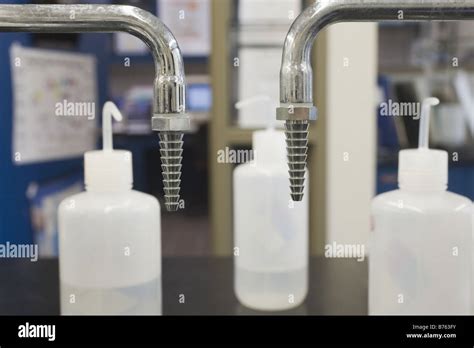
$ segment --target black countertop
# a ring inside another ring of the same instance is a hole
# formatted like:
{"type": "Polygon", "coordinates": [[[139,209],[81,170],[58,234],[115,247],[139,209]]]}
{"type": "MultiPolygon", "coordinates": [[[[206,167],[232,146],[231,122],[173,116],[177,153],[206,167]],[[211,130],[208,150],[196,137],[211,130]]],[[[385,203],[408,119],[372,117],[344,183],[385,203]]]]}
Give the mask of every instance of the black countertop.
{"type": "MultiPolygon", "coordinates": [[[[212,257],[178,257],[163,259],[163,315],[220,315],[274,313],[276,312],[258,312],[240,305],[233,292],[233,265],[232,258],[212,257]],[[185,303],[179,303],[179,294],[185,294],[185,303]]],[[[335,315],[367,315],[367,264],[353,259],[329,259],[321,257],[311,259],[310,264],[308,296],[303,304],[294,309],[280,313],[284,314],[335,315]]],[[[60,314],[59,303],[58,260],[41,260],[34,262],[23,260],[1,260],[0,265],[0,315],[56,315],[60,314]]]]}

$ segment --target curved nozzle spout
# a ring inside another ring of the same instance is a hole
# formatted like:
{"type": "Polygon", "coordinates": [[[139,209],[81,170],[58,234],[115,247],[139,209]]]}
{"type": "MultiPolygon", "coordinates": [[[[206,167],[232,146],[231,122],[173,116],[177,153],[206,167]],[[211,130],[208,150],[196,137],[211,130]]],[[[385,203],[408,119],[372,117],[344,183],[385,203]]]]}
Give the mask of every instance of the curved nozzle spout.
{"type": "Polygon", "coordinates": [[[293,200],[301,200],[304,186],[304,168],[306,164],[306,159],[308,132],[308,121],[316,119],[316,109],[313,105],[312,76],[312,70],[310,60],[310,54],[313,42],[319,32],[328,25],[338,22],[405,21],[456,20],[474,20],[474,2],[467,0],[452,0],[448,1],[430,0],[419,1],[405,0],[318,0],[302,12],[293,23],[286,37],[283,51],[280,75],[280,106],[277,110],[277,120],[286,120],[286,132],[291,194],[293,200]]]}
{"type": "MultiPolygon", "coordinates": [[[[184,67],[181,53],[175,38],[169,29],[156,17],[148,12],[132,6],[116,5],[0,5],[0,31],[17,32],[46,32],[53,33],[70,32],[114,32],[121,31],[130,33],[144,41],[151,50],[155,61],[154,97],[153,104],[152,129],[159,132],[161,137],[163,166],[170,161],[170,148],[173,156],[181,150],[182,143],[173,142],[171,145],[167,140],[163,140],[168,133],[181,134],[189,128],[189,118],[185,113],[185,88],[184,67]]],[[[177,210],[179,198],[179,181],[168,181],[166,173],[169,167],[164,167],[165,204],[168,210],[177,210]],[[166,193],[173,191],[172,195],[166,193]]],[[[173,178],[181,174],[173,172],[173,178]]]]}
{"type": "Polygon", "coordinates": [[[422,110],[420,118],[419,137],[419,148],[429,149],[429,129],[430,125],[431,107],[439,104],[439,99],[434,97],[430,97],[423,100],[422,105],[422,110]]]}
{"type": "Polygon", "coordinates": [[[102,128],[103,150],[106,151],[113,151],[113,139],[112,122],[112,118],[120,122],[122,121],[123,117],[120,111],[114,103],[108,100],[103,106],[102,117],[102,128]]]}

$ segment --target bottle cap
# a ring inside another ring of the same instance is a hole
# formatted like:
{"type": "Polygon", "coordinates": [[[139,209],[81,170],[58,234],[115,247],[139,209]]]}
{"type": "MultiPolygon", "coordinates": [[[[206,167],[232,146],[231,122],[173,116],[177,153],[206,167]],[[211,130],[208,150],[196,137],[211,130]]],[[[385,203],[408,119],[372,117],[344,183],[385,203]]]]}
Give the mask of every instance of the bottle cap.
{"type": "Polygon", "coordinates": [[[236,108],[239,109],[258,103],[262,103],[262,111],[268,114],[267,118],[268,122],[267,128],[264,130],[258,130],[253,132],[252,139],[254,158],[257,164],[268,163],[276,163],[280,162],[285,163],[286,153],[286,149],[285,136],[283,131],[275,130],[276,121],[273,115],[274,108],[271,104],[271,98],[265,95],[258,95],[251,98],[242,100],[236,103],[236,108]]]}
{"type": "Polygon", "coordinates": [[[264,130],[254,131],[252,137],[253,146],[254,154],[254,158],[257,164],[266,163],[285,163],[286,154],[286,150],[285,135],[283,131],[279,131],[272,128],[264,130]]]}
{"type": "Polygon", "coordinates": [[[112,117],[118,121],[122,121],[122,116],[116,105],[109,101],[104,104],[102,116],[103,149],[86,152],[84,156],[84,174],[86,187],[114,188],[121,187],[131,188],[133,181],[132,156],[131,151],[121,150],[113,150],[112,127],[112,117]]]}
{"type": "Polygon", "coordinates": [[[429,149],[428,145],[429,131],[429,125],[431,106],[439,104],[438,98],[426,98],[422,104],[422,111],[420,119],[419,138],[419,147],[415,149],[400,150],[399,155],[398,182],[400,187],[420,188],[421,189],[446,187],[448,182],[448,155],[446,151],[429,149]]]}

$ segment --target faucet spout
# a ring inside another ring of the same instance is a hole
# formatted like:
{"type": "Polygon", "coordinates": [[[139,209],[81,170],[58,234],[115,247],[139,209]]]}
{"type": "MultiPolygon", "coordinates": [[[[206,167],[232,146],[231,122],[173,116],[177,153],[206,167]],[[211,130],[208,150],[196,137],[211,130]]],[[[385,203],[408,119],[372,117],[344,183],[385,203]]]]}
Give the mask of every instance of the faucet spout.
{"type": "Polygon", "coordinates": [[[280,106],[277,110],[277,120],[285,120],[291,196],[293,200],[298,201],[303,198],[304,180],[308,135],[308,121],[316,119],[316,109],[313,105],[312,72],[310,57],[312,45],[318,33],[328,25],[339,22],[422,21],[440,20],[445,21],[474,19],[474,2],[467,0],[452,0],[448,1],[434,0],[415,1],[411,0],[319,0],[304,10],[294,21],[285,39],[280,74],[280,106]]]}
{"type": "Polygon", "coordinates": [[[183,132],[189,128],[189,117],[186,113],[185,106],[185,86],[184,67],[181,53],[177,42],[170,30],[156,17],[148,12],[132,6],[118,5],[0,5],[0,31],[7,32],[43,32],[52,33],[101,32],[127,32],[141,39],[150,49],[154,58],[155,68],[153,111],[152,120],[152,129],[159,132],[165,197],[165,203],[167,210],[177,210],[179,203],[183,132]]]}

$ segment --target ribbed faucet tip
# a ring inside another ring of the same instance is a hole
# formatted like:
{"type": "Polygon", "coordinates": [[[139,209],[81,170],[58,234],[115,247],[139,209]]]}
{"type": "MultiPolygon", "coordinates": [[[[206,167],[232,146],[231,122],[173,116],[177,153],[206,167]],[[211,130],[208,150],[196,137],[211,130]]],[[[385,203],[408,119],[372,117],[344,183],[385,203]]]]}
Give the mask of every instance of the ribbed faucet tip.
{"type": "Polygon", "coordinates": [[[159,132],[161,161],[162,165],[163,182],[165,205],[167,211],[178,211],[180,200],[180,189],[182,161],[183,133],[174,131],[164,131],[159,132]]]}
{"type": "Polygon", "coordinates": [[[167,211],[169,212],[173,212],[178,210],[179,206],[179,202],[165,202],[165,206],[167,211]]]}
{"type": "Polygon", "coordinates": [[[301,201],[302,201],[303,197],[303,193],[291,193],[291,197],[292,201],[296,202],[301,201]]]}
{"type": "Polygon", "coordinates": [[[307,155],[308,141],[308,120],[287,120],[285,123],[285,131],[287,147],[287,154],[289,171],[290,187],[290,193],[293,201],[301,201],[303,197],[307,155]]]}

